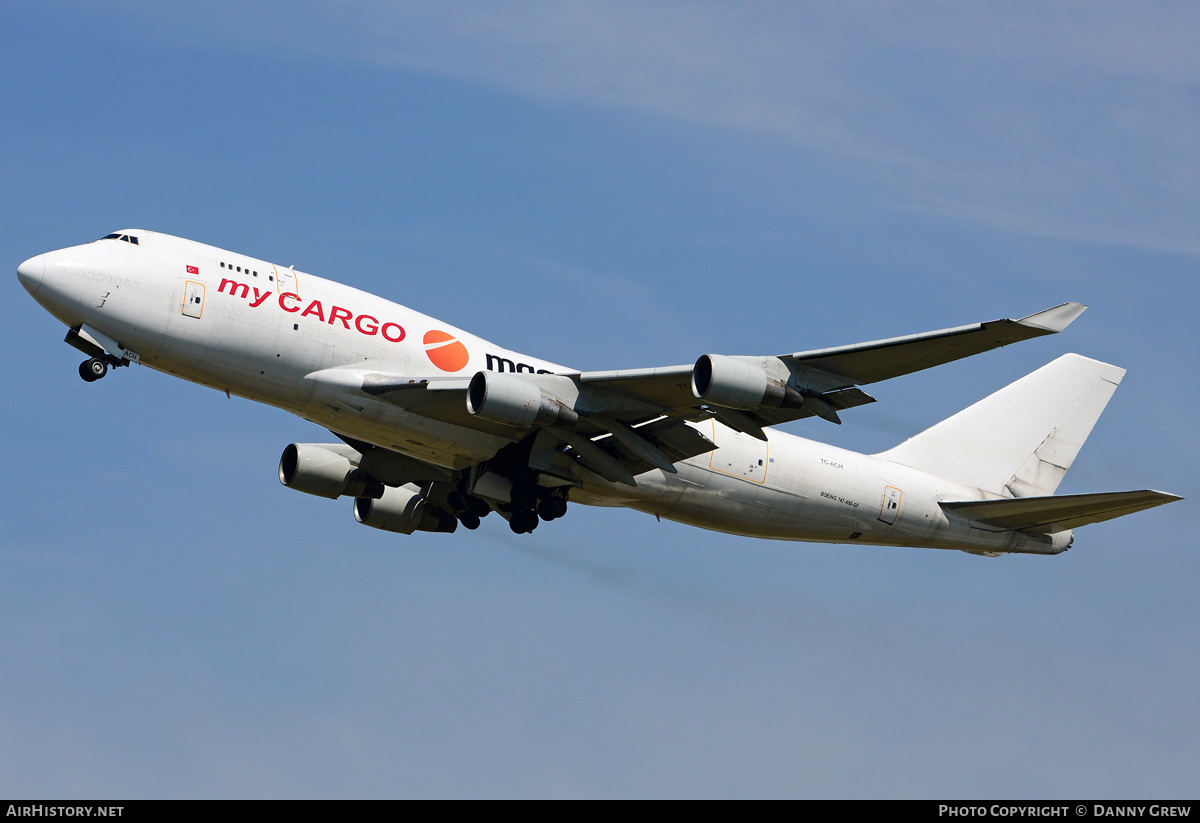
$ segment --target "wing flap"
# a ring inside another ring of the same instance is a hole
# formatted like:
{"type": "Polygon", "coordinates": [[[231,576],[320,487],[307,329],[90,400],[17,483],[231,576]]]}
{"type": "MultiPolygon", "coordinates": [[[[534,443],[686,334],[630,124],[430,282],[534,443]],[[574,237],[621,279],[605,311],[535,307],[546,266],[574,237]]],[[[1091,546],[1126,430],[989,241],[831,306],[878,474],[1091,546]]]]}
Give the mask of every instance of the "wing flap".
{"type": "Polygon", "coordinates": [[[1176,495],[1153,490],[1131,491],[975,501],[952,501],[939,503],[944,510],[987,527],[1005,530],[1028,531],[1049,534],[1115,518],[1182,499],[1176,495]]]}
{"type": "Polygon", "coordinates": [[[696,429],[673,419],[666,419],[638,429],[638,433],[651,438],[657,446],[677,462],[714,450],[717,446],[712,440],[696,429]]]}
{"type": "MultiPolygon", "coordinates": [[[[638,437],[645,440],[673,464],[716,449],[716,444],[701,432],[678,419],[666,418],[630,430],[638,437]]],[[[593,443],[628,468],[635,475],[656,468],[669,471],[656,460],[654,455],[632,443],[615,436],[597,438],[593,443]]]]}
{"type": "MultiPolygon", "coordinates": [[[[875,398],[856,387],[842,390],[828,392],[813,399],[825,402],[835,413],[841,411],[876,402],[875,398]]],[[[798,409],[786,408],[761,408],[751,415],[760,425],[766,427],[819,415],[809,404],[798,409]]]]}

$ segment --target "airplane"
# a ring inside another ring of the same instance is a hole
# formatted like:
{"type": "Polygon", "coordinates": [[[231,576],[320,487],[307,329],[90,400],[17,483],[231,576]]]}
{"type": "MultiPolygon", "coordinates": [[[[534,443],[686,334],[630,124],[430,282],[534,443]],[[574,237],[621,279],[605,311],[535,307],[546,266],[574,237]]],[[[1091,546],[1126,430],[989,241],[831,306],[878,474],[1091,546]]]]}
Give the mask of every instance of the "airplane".
{"type": "Polygon", "coordinates": [[[338,442],[288,444],[277,471],[283,486],[323,498],[351,497],[357,522],[401,534],[476,529],[494,511],[519,535],[566,515],[569,503],[626,507],[706,529],[767,539],[953,549],[984,556],[1061,553],[1073,545],[1074,529],[1183,498],[1155,490],[1060,495],[1053,494],[1123,376],[1124,369],[1069,353],[885,452],[868,456],[779,431],[778,424],[810,417],[836,424],[848,410],[875,401],[861,387],[1064,329],[1087,308],[1070,302],[1015,320],[1005,319],[857,344],[770,356],[701,355],[693,365],[583,372],[513,351],[378,296],[262,259],[154,231],[127,228],[91,242],[33,256],[18,266],[18,279],[36,301],[69,329],[64,340],[87,356],[78,373],[92,383],[113,368],[140,365],[288,411],[330,431],[338,442]]]}

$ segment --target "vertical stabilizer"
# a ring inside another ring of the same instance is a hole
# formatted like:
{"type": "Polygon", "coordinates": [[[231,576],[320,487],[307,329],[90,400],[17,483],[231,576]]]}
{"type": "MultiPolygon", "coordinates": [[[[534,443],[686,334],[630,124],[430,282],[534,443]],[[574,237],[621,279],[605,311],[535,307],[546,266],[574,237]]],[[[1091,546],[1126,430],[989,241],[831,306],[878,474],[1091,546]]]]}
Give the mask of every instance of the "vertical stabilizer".
{"type": "Polygon", "coordinates": [[[1126,370],[1074,354],[1067,354],[881,455],[888,460],[1008,497],[1026,497],[1053,494],[1122,378],[1126,370]]]}

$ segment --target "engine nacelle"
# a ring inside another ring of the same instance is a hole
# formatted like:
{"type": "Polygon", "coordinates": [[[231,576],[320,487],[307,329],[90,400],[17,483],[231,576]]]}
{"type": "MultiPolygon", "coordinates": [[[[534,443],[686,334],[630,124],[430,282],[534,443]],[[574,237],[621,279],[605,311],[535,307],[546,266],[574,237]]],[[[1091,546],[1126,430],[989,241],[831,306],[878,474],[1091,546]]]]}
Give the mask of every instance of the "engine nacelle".
{"type": "Polygon", "coordinates": [[[468,412],[489,421],[517,427],[542,426],[557,426],[574,427],[578,422],[578,415],[572,408],[556,399],[545,395],[538,385],[517,375],[484,371],[479,371],[471,378],[466,399],[468,412]]]}
{"type": "Polygon", "coordinates": [[[736,409],[754,410],[764,406],[798,408],[803,404],[803,396],[784,382],[772,378],[761,365],[750,360],[722,355],[706,354],[698,359],[692,370],[692,389],[695,397],[718,406],[736,409]]]}
{"type": "Polygon", "coordinates": [[[354,516],[358,522],[371,527],[410,535],[417,530],[437,532],[454,532],[459,523],[453,516],[429,505],[420,487],[413,484],[405,484],[399,487],[386,487],[378,500],[360,496],[354,500],[354,516]]]}
{"type": "Polygon", "coordinates": [[[369,498],[380,498],[385,491],[382,483],[358,469],[356,464],[360,454],[348,446],[337,444],[293,444],[286,447],[280,459],[278,474],[281,483],[286,487],[309,494],[334,499],[344,495],[369,498]]]}

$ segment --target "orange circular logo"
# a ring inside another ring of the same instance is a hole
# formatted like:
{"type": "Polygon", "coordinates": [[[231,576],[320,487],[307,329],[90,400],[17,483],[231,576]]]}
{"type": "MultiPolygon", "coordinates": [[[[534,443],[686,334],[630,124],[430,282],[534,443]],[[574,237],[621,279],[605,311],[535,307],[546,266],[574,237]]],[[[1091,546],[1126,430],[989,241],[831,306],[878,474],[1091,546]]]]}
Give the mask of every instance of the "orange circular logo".
{"type": "Polygon", "coordinates": [[[438,368],[444,371],[458,371],[465,367],[469,359],[469,355],[465,346],[450,334],[439,330],[434,330],[426,333],[423,338],[424,349],[431,362],[438,368]]]}

